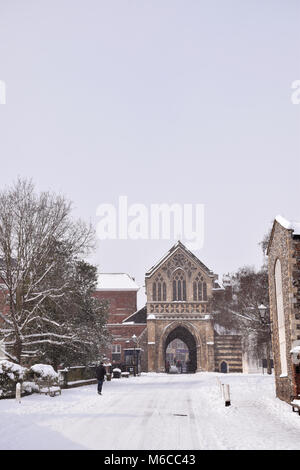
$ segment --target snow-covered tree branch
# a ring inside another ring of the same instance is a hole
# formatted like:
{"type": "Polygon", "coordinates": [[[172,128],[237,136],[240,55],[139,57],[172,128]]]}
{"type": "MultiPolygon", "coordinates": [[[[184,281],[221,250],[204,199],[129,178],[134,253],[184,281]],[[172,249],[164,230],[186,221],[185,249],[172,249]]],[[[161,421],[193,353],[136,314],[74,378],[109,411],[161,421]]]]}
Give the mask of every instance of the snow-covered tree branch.
{"type": "Polygon", "coordinates": [[[234,273],[226,275],[227,290],[232,295],[220,296],[214,302],[214,317],[216,324],[224,328],[228,331],[234,331],[242,335],[244,339],[244,344],[249,348],[253,348],[255,354],[259,357],[264,357],[264,353],[268,356],[271,349],[271,327],[269,318],[262,318],[258,308],[262,303],[268,310],[269,304],[268,281],[268,273],[265,265],[259,271],[247,266],[234,273]]]}
{"type": "Polygon", "coordinates": [[[0,313],[0,337],[4,337],[7,351],[19,364],[26,350],[26,356],[39,356],[44,359],[48,354],[48,360],[57,361],[59,357],[65,357],[63,350],[78,352],[78,344],[81,344],[82,356],[92,356],[106,339],[107,335],[105,327],[106,306],[93,298],[93,291],[96,281],[96,269],[81,259],[94,248],[94,230],[82,221],[74,221],[71,217],[71,205],[64,197],[47,192],[37,194],[31,181],[19,179],[12,187],[0,192],[0,279],[2,283],[0,313]],[[37,352],[36,345],[41,345],[37,352]]]}

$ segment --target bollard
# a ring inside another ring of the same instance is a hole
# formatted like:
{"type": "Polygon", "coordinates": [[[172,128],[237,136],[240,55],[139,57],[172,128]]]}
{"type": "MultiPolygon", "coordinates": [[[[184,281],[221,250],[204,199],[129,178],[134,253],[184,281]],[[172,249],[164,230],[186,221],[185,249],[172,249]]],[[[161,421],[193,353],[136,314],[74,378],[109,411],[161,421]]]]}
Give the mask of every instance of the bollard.
{"type": "Polygon", "coordinates": [[[18,383],[16,385],[16,401],[20,403],[21,403],[21,385],[22,384],[18,383]]]}
{"type": "Polygon", "coordinates": [[[230,396],[230,391],[229,384],[224,384],[223,387],[223,397],[225,401],[225,406],[229,406],[231,405],[230,396]]]}

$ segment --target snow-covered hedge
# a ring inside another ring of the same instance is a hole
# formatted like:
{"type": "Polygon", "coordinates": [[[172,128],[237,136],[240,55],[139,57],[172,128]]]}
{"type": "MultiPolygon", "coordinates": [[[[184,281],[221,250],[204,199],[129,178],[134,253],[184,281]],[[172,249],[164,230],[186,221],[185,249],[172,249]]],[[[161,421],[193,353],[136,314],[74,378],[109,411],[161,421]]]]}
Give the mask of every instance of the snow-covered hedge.
{"type": "Polygon", "coordinates": [[[0,397],[5,397],[14,396],[15,392],[16,385],[18,382],[22,383],[27,376],[28,370],[20,365],[14,363],[7,360],[2,360],[0,363],[0,397]]]}
{"type": "Polygon", "coordinates": [[[54,370],[52,366],[43,364],[37,364],[28,369],[7,360],[2,360],[0,363],[0,398],[11,397],[15,397],[16,384],[20,382],[22,386],[22,393],[28,393],[39,392],[39,385],[45,383],[51,386],[58,384],[59,375],[54,370]]]}

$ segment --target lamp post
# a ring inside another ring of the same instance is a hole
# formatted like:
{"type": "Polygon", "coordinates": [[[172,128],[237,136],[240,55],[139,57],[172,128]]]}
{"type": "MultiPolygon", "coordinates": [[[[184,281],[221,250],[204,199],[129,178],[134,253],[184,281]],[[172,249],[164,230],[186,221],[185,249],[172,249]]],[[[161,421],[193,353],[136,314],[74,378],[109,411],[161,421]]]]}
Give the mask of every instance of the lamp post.
{"type": "Polygon", "coordinates": [[[260,316],[263,322],[265,321],[267,308],[265,305],[261,304],[260,306],[259,304],[258,311],[259,309],[260,316]]]}
{"type": "Polygon", "coordinates": [[[258,306],[258,310],[260,315],[261,320],[264,326],[268,327],[268,339],[266,344],[267,348],[266,355],[267,353],[267,372],[268,374],[272,374],[271,366],[270,353],[270,332],[271,334],[270,328],[270,324],[271,324],[268,317],[267,316],[267,312],[268,308],[263,304],[262,304],[258,306]]]}
{"type": "Polygon", "coordinates": [[[134,376],[136,376],[136,366],[137,368],[136,352],[137,336],[134,334],[133,333],[132,340],[134,344],[134,376]]]}

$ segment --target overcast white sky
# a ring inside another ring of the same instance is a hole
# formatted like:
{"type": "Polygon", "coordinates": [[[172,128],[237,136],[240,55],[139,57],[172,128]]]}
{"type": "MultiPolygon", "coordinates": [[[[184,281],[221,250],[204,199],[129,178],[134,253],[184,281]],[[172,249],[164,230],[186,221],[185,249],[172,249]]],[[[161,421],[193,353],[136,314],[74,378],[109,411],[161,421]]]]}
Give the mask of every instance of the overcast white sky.
{"type": "MultiPolygon", "coordinates": [[[[203,249],[194,253],[210,268],[221,275],[246,264],[259,266],[262,261],[259,243],[276,214],[300,220],[299,188],[300,106],[291,104],[291,83],[300,78],[300,2],[296,0],[113,0],[56,0],[34,1],[0,0],[0,79],[5,81],[7,89],[6,104],[0,106],[0,131],[1,187],[11,184],[17,176],[32,177],[38,190],[50,189],[64,194],[74,202],[74,215],[97,224],[96,209],[101,202],[117,204],[119,195],[127,195],[129,204],[174,203],[201,203],[205,205],[205,241],[203,249]]],[[[117,241],[101,241],[93,258],[103,272],[129,272],[142,286],[145,272],[172,246],[173,241],[117,241]]]]}

